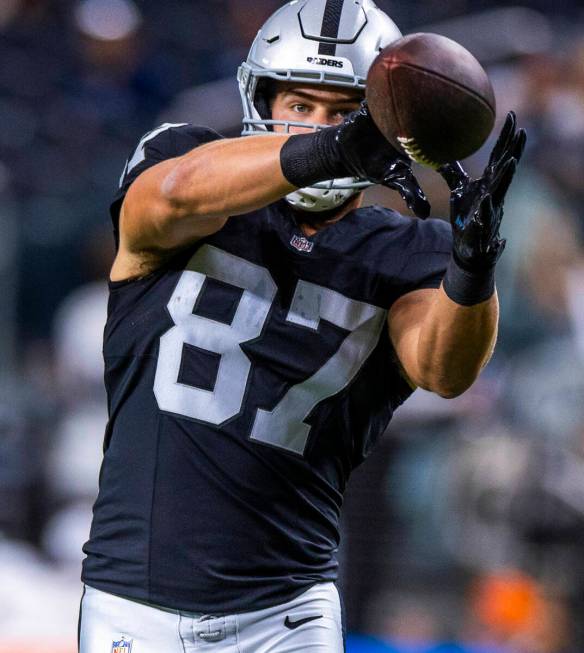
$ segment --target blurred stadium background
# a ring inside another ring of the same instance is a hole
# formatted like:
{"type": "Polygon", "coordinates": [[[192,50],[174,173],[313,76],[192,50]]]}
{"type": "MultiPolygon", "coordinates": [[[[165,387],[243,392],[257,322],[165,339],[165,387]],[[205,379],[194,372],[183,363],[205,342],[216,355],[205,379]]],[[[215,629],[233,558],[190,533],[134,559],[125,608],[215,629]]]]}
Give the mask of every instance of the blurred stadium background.
{"type": "MultiPolygon", "coordinates": [[[[496,88],[499,117],[513,107],[529,133],[528,151],[509,199],[503,231],[509,242],[497,276],[502,309],[498,352],[478,383],[462,398],[448,402],[419,391],[399,413],[377,451],[355,475],[345,505],[342,573],[351,651],[525,653],[584,652],[584,44],[584,8],[578,0],[527,0],[520,5],[482,0],[378,0],[404,32],[434,31],[459,40],[486,65],[496,88]]],[[[96,486],[105,416],[100,345],[106,302],[105,278],[114,252],[107,208],[128,153],[143,133],[162,121],[192,121],[236,136],[242,114],[234,74],[261,23],[282,3],[276,0],[0,0],[0,652],[72,653],[75,649],[81,546],[87,535],[96,486]]],[[[437,215],[447,215],[447,192],[437,174],[419,170],[437,215]]],[[[370,200],[402,209],[393,195],[374,191],[370,200]]],[[[476,173],[483,162],[487,147],[469,163],[476,173]]]]}

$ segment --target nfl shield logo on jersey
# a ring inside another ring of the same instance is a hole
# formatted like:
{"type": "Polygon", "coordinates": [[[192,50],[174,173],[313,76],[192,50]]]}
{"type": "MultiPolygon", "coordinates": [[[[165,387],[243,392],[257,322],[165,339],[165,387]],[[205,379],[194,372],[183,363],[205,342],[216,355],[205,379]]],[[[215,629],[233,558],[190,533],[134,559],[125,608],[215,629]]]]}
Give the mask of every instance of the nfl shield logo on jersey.
{"type": "Polygon", "coordinates": [[[126,640],[123,636],[120,641],[112,641],[112,648],[111,653],[131,653],[133,640],[126,640]]]}
{"type": "Polygon", "coordinates": [[[312,251],[313,247],[313,243],[306,238],[302,236],[294,235],[291,240],[290,243],[293,247],[300,251],[308,253],[312,251]]]}

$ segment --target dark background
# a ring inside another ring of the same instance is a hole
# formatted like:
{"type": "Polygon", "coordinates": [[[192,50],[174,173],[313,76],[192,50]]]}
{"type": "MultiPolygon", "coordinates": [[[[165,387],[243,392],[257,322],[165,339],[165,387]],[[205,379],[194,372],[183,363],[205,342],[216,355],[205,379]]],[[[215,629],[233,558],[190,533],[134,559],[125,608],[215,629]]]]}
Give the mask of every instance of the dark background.
{"type": "MultiPolygon", "coordinates": [[[[418,391],[399,413],[376,454],[356,473],[346,500],[342,576],[349,630],[410,651],[426,651],[440,641],[522,653],[558,653],[584,650],[582,626],[584,587],[584,261],[584,10],[579,2],[543,0],[518,4],[457,0],[380,2],[404,33],[433,30],[459,40],[485,64],[496,88],[499,122],[512,107],[529,133],[529,147],[508,201],[503,231],[509,242],[498,272],[502,324],[497,353],[477,384],[461,398],[448,402],[418,391]]],[[[192,121],[237,136],[242,118],[235,74],[261,24],[281,3],[272,1],[0,0],[0,612],[0,649],[58,653],[73,650],[79,586],[80,545],[86,537],[96,485],[105,415],[100,352],[106,297],[105,281],[114,250],[107,209],[128,154],[142,134],[164,121],[192,121]]],[[[435,172],[417,170],[437,215],[447,215],[447,191],[435,172]]],[[[396,196],[375,190],[369,199],[404,210],[396,196]]],[[[467,164],[477,173],[488,152],[488,145],[467,164]]],[[[355,637],[350,651],[366,645],[355,637]]]]}

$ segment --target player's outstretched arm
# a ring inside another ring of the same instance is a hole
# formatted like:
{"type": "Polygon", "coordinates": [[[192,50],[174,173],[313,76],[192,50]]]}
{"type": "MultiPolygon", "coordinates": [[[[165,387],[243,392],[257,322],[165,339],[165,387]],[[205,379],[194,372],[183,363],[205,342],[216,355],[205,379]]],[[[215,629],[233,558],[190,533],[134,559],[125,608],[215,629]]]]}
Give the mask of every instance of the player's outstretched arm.
{"type": "Polygon", "coordinates": [[[405,371],[412,383],[446,397],[457,396],[469,388],[491,356],[496,340],[498,320],[498,303],[494,279],[494,269],[506,243],[499,236],[505,195],[510,185],[525,145],[525,131],[516,129],[515,115],[511,113],[508,117],[482,177],[471,180],[458,163],[442,167],[441,171],[451,190],[451,219],[453,235],[453,252],[444,280],[439,290],[420,290],[405,295],[394,304],[389,315],[390,335],[405,371]]]}
{"type": "Polygon", "coordinates": [[[339,125],[308,134],[272,134],[214,141],[198,147],[180,157],[165,160],[142,173],[130,187],[123,204],[120,222],[121,246],[129,251],[178,248],[218,230],[228,218],[263,207],[299,188],[332,178],[355,177],[365,178],[397,190],[416,214],[426,218],[429,212],[429,205],[405,158],[387,143],[373,122],[365,104],[339,125]]]}

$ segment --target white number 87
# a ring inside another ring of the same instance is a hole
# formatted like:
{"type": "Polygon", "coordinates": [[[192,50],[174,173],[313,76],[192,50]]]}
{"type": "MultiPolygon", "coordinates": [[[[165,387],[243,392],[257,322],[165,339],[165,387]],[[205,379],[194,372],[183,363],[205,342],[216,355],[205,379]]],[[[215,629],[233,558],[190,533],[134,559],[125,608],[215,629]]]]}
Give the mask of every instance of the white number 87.
{"type": "MultiPolygon", "coordinates": [[[[240,412],[252,364],[240,345],[261,335],[277,290],[275,283],[267,269],[209,245],[205,245],[196,252],[181,276],[167,307],[175,325],[161,337],[154,387],[154,392],[159,408],[164,411],[218,425],[240,412]],[[230,326],[192,313],[207,276],[242,289],[243,293],[230,326]],[[184,343],[221,355],[216,381],[212,391],[184,384],[178,381],[184,343]]],[[[319,402],[339,392],[350,383],[376,345],[385,321],[386,311],[376,306],[350,299],[339,293],[315,284],[299,280],[287,317],[288,322],[316,332],[322,318],[350,332],[333,355],[314,375],[291,387],[271,412],[258,408],[250,435],[253,440],[303,455],[311,428],[304,421],[319,402]]]]}

